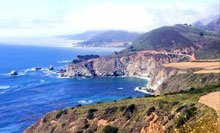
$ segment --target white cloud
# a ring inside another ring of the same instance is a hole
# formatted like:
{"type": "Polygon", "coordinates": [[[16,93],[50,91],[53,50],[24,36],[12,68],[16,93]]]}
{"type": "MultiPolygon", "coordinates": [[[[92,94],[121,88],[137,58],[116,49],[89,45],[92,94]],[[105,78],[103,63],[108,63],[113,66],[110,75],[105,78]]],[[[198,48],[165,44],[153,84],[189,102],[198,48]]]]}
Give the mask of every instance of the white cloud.
{"type": "Polygon", "coordinates": [[[96,29],[122,29],[132,31],[137,31],[142,32],[147,31],[154,28],[165,25],[171,25],[179,23],[191,23],[201,18],[206,17],[210,15],[214,15],[215,11],[219,9],[216,7],[212,8],[214,11],[210,12],[210,5],[208,6],[203,4],[199,5],[192,5],[181,3],[177,3],[172,5],[129,5],[109,4],[105,4],[92,7],[85,10],[79,13],[71,13],[66,16],[66,21],[71,22],[70,27],[73,29],[81,30],[96,29]],[[206,11],[209,10],[209,12],[206,11]]]}
{"type": "Polygon", "coordinates": [[[84,31],[89,30],[114,29],[119,29],[131,31],[145,32],[158,27],[166,25],[171,25],[179,23],[191,23],[199,19],[207,17],[211,15],[215,15],[218,11],[218,5],[208,5],[202,4],[198,5],[188,4],[179,2],[179,3],[163,5],[143,4],[138,4],[134,5],[128,4],[116,4],[108,3],[94,6],[80,11],[73,8],[73,10],[69,12],[62,15],[57,16],[53,16],[41,18],[23,18],[19,20],[18,19],[10,21],[11,20],[5,21],[10,22],[7,26],[4,21],[0,21],[0,36],[19,36],[31,35],[35,36],[40,35],[49,35],[71,33],[75,33],[84,31]]]}

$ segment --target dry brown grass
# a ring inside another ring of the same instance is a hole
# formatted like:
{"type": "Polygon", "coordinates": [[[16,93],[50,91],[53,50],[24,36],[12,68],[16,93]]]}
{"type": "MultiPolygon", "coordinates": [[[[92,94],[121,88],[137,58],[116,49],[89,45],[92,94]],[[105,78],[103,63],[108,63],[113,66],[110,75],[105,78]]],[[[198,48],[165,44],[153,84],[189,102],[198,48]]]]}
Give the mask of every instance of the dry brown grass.
{"type": "Polygon", "coordinates": [[[193,73],[197,74],[208,73],[220,73],[220,69],[215,69],[217,70],[200,70],[193,73]]]}
{"type": "Polygon", "coordinates": [[[220,62],[178,62],[180,63],[175,63],[163,64],[163,66],[168,67],[172,67],[180,69],[184,69],[197,68],[201,68],[204,70],[200,70],[193,73],[219,73],[220,71],[220,62]]]}

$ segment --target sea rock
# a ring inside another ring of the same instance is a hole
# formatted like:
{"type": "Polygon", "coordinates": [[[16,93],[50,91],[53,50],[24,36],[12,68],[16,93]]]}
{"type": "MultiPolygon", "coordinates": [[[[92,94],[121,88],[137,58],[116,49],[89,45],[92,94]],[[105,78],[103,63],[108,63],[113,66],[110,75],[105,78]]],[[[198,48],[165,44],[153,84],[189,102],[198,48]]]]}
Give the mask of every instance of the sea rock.
{"type": "Polygon", "coordinates": [[[10,73],[11,76],[15,76],[19,74],[14,70],[13,69],[10,73]]]}
{"type": "Polygon", "coordinates": [[[35,70],[37,71],[43,69],[40,67],[36,67],[35,70]]]}
{"type": "Polygon", "coordinates": [[[54,70],[54,67],[51,65],[50,64],[49,70],[54,70]]]}

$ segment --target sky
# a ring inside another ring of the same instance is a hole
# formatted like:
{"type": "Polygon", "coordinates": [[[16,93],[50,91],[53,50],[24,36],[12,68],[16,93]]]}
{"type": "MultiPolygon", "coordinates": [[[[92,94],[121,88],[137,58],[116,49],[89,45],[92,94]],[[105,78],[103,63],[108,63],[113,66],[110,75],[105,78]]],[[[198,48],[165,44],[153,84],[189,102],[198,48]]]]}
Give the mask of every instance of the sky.
{"type": "Polygon", "coordinates": [[[15,37],[28,37],[51,36],[66,34],[73,34],[91,30],[100,30],[115,29],[139,32],[145,32],[158,27],[166,25],[173,25],[179,23],[192,23],[200,19],[219,14],[219,0],[0,0],[0,38],[15,37]]]}

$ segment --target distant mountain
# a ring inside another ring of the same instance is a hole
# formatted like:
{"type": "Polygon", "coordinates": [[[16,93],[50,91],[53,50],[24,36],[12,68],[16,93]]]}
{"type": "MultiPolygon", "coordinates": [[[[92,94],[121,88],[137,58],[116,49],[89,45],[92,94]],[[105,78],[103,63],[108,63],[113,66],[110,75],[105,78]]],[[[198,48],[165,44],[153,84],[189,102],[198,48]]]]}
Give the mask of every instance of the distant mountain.
{"type": "Polygon", "coordinates": [[[122,55],[126,55],[130,53],[134,53],[140,51],[147,50],[151,50],[162,51],[162,50],[170,52],[176,52],[178,51],[182,53],[190,54],[194,53],[198,56],[200,57],[211,58],[218,58],[220,54],[218,54],[211,56],[210,53],[216,53],[216,48],[219,42],[219,35],[214,33],[214,32],[207,31],[192,27],[193,26],[185,25],[178,24],[174,26],[167,26],[156,29],[148,32],[142,35],[135,40],[131,46],[126,49],[116,54],[120,56],[122,55]]]}
{"type": "Polygon", "coordinates": [[[69,35],[63,35],[57,37],[62,38],[69,40],[88,40],[93,37],[104,32],[105,32],[105,30],[102,30],[98,31],[87,31],[82,33],[69,35]]]}
{"type": "Polygon", "coordinates": [[[213,31],[219,34],[220,34],[220,15],[217,16],[213,17],[212,16],[209,20],[209,21],[206,19],[200,20],[194,23],[193,26],[198,28],[201,29],[206,30],[213,31]]]}
{"type": "Polygon", "coordinates": [[[89,46],[100,46],[111,43],[127,43],[132,42],[140,36],[140,33],[133,32],[129,32],[120,30],[109,30],[111,31],[107,31],[100,34],[98,34],[94,36],[88,40],[80,43],[82,44],[80,45],[89,46]]]}

